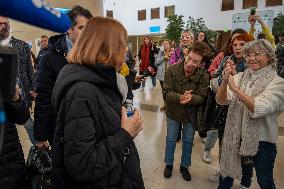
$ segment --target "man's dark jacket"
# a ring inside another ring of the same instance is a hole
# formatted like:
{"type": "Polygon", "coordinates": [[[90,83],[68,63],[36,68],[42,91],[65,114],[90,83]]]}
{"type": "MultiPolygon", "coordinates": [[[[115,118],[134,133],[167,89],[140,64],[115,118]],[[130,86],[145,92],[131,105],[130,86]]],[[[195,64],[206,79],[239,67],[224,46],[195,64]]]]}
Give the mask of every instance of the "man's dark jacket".
{"type": "Polygon", "coordinates": [[[10,45],[15,48],[18,52],[18,84],[21,89],[21,94],[28,108],[32,107],[32,102],[30,94],[30,91],[34,91],[36,87],[36,84],[35,77],[31,61],[31,56],[29,47],[27,43],[21,40],[12,37],[10,41],[10,45]]]}
{"type": "Polygon", "coordinates": [[[209,74],[202,68],[197,68],[191,76],[187,78],[184,72],[184,63],[179,63],[181,64],[176,64],[169,67],[165,75],[165,78],[163,86],[163,95],[165,100],[166,114],[168,117],[178,122],[187,123],[191,121],[190,112],[190,106],[201,105],[204,101],[207,96],[208,89],[209,83],[209,74]],[[185,91],[189,91],[192,90],[192,98],[189,104],[184,105],[180,103],[180,98],[184,93],[185,91]]]}
{"type": "Polygon", "coordinates": [[[73,64],[64,66],[58,77],[53,91],[52,102],[55,110],[58,111],[58,118],[54,137],[53,154],[54,187],[60,189],[66,188],[71,189],[75,188],[86,189],[116,189],[120,188],[125,189],[143,189],[144,187],[140,166],[140,162],[138,153],[132,138],[125,130],[121,128],[121,115],[122,97],[119,91],[116,80],[116,72],[114,68],[101,64],[97,64],[91,68],[73,64]],[[128,148],[129,154],[124,156],[128,148]]]}
{"type": "Polygon", "coordinates": [[[37,91],[37,96],[35,100],[34,129],[34,136],[36,141],[43,141],[48,140],[50,144],[52,144],[56,118],[56,113],[52,109],[51,101],[52,91],[58,74],[63,67],[67,62],[66,58],[68,50],[66,40],[66,35],[63,34],[59,35],[50,37],[49,42],[49,49],[47,53],[42,57],[39,63],[38,68],[36,80],[37,82],[37,86],[36,93],[37,91]]]}

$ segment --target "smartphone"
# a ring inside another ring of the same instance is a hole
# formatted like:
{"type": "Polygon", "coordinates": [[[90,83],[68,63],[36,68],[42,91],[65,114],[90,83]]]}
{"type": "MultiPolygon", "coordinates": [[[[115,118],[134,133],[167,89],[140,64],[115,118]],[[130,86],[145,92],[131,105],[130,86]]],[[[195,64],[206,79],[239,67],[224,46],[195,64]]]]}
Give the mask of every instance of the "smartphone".
{"type": "Polygon", "coordinates": [[[256,14],[256,8],[254,7],[253,6],[250,10],[250,15],[252,15],[252,16],[256,14]]]}

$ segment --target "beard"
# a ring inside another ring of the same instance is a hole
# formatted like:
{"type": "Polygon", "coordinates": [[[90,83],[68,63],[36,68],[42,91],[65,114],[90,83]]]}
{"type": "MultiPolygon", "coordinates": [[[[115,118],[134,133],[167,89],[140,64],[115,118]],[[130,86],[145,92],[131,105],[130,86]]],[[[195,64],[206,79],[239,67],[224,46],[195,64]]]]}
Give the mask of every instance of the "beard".
{"type": "Polygon", "coordinates": [[[5,28],[3,28],[0,32],[0,41],[5,40],[9,35],[9,30],[5,28]]]}

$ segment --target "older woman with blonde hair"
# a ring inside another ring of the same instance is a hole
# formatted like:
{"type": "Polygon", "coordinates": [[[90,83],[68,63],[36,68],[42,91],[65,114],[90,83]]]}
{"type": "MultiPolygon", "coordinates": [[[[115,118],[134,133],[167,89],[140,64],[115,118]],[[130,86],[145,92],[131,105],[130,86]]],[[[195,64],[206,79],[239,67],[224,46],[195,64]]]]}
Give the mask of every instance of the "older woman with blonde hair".
{"type": "Polygon", "coordinates": [[[142,121],[140,113],[137,109],[132,117],[127,117],[126,109],[121,107],[127,96],[127,85],[123,76],[118,73],[124,61],[126,46],[127,34],[126,30],[120,22],[110,18],[96,17],[89,20],[72,49],[68,57],[69,63],[61,71],[57,79],[53,92],[52,100],[54,108],[58,113],[56,129],[54,138],[53,157],[54,188],[82,189],[109,188],[116,188],[143,189],[144,187],[140,166],[139,156],[133,140],[142,129],[142,121]]]}
{"type": "Polygon", "coordinates": [[[246,44],[243,49],[244,56],[247,61],[248,69],[233,76],[233,70],[231,66],[227,65],[223,72],[223,80],[216,97],[217,103],[224,105],[228,104],[229,106],[223,141],[222,151],[220,163],[221,175],[219,182],[219,189],[224,189],[231,188],[233,184],[233,178],[239,179],[243,175],[247,175],[241,166],[247,164],[252,164],[255,168],[258,183],[261,189],[275,188],[273,177],[273,169],[277,151],[276,145],[278,134],[278,116],[280,112],[284,110],[284,79],[277,76],[276,67],[276,57],[273,49],[269,42],[265,40],[256,40],[246,44]]]}

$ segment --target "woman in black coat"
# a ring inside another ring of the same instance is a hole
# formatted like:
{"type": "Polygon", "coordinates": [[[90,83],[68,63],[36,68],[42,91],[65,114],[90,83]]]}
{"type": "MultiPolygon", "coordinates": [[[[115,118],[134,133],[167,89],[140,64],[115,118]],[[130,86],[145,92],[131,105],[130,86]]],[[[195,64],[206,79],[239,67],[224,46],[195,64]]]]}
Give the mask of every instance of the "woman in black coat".
{"type": "Polygon", "coordinates": [[[127,37],[127,33],[124,27],[118,22],[110,18],[96,17],[89,20],[76,43],[74,45],[68,57],[69,63],[60,72],[53,91],[52,101],[54,108],[58,113],[53,149],[53,169],[54,177],[53,184],[54,188],[83,189],[143,189],[144,185],[141,172],[139,156],[133,140],[142,129],[142,120],[139,111],[135,111],[133,116],[128,118],[125,108],[122,108],[122,104],[125,100],[127,95],[127,85],[123,76],[118,73],[124,61],[127,37]]]}
{"type": "Polygon", "coordinates": [[[23,124],[27,121],[30,116],[29,111],[23,98],[21,99],[17,90],[15,97],[8,101],[4,101],[4,111],[6,115],[6,122],[4,125],[4,130],[3,145],[1,150],[0,148],[0,188],[7,189],[22,189],[24,180],[26,175],[25,174],[25,163],[23,151],[15,124],[23,124]]]}

